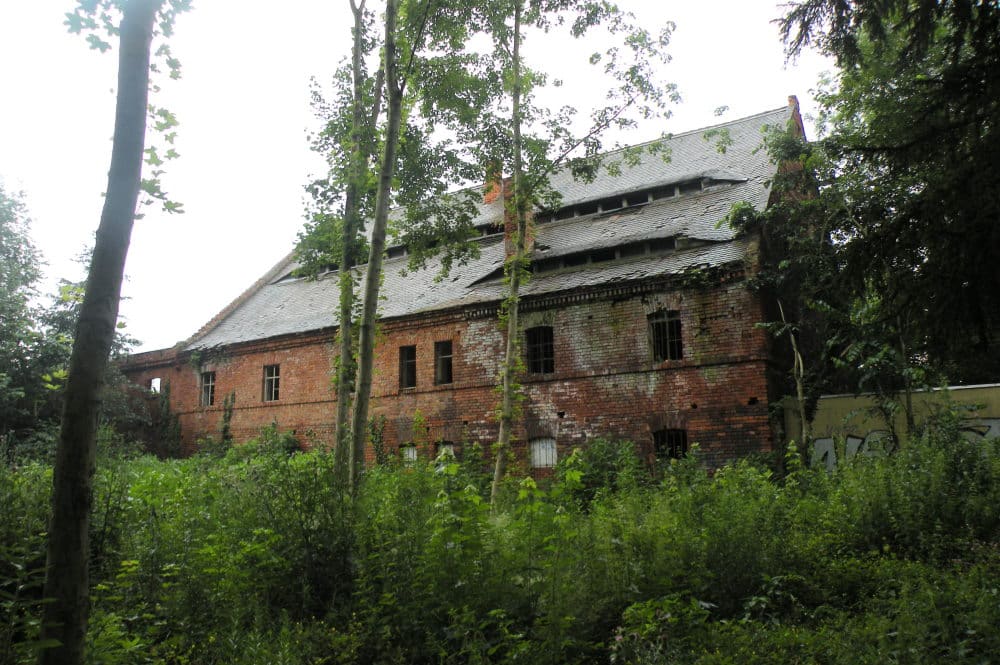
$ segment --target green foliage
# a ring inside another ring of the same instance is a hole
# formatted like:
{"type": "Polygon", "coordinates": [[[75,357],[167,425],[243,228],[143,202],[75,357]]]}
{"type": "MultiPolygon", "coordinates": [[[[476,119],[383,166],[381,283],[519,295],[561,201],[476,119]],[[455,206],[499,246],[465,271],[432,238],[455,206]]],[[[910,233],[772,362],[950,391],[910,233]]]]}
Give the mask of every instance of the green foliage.
{"type": "MultiPolygon", "coordinates": [[[[570,456],[547,487],[523,477],[493,511],[487,503],[482,457],[466,446],[462,462],[380,465],[370,470],[352,502],[337,484],[328,452],[285,453],[280,431],[269,427],[256,445],[238,446],[222,457],[196,456],[182,461],[102,455],[96,475],[91,626],[88,636],[89,663],[589,663],[956,662],[981,663],[1000,654],[998,589],[1000,527],[995,508],[1000,498],[1000,450],[996,444],[969,444],[946,413],[925,434],[886,459],[859,459],[831,474],[790,464],[791,472],[779,481],[767,470],[744,462],[709,473],[690,457],[670,465],[655,482],[645,474],[630,444],[603,442],[570,456]]],[[[0,471],[0,549],[0,654],[6,663],[31,663],[37,625],[50,471],[37,463],[0,471]]]]}
{"type": "Polygon", "coordinates": [[[802,0],[791,7],[782,26],[791,53],[813,42],[843,68],[838,78],[823,85],[818,98],[823,110],[819,119],[828,135],[821,142],[838,178],[837,186],[846,212],[836,223],[843,266],[843,283],[858,302],[867,307],[868,328],[879,330],[903,354],[922,361],[957,384],[994,381],[1000,368],[997,331],[1000,308],[1000,274],[994,269],[1000,240],[995,227],[1000,210],[1000,170],[996,169],[1000,143],[1000,39],[1000,6],[967,0],[869,1],[802,0]]]}

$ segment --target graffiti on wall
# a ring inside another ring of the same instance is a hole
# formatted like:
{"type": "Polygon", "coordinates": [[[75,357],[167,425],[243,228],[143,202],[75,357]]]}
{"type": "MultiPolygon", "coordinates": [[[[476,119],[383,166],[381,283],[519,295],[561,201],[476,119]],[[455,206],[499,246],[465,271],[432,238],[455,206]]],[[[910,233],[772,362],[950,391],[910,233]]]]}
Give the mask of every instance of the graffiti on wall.
{"type": "MultiPolygon", "coordinates": [[[[851,459],[858,455],[869,457],[879,457],[891,453],[894,446],[891,435],[887,430],[877,429],[869,432],[864,436],[850,434],[844,437],[843,451],[845,459],[851,459]]],[[[961,430],[964,437],[973,442],[1000,437],[1000,418],[973,418],[965,421],[961,430]]],[[[835,436],[815,439],[812,447],[811,466],[822,466],[831,471],[837,464],[837,449],[835,436]]]]}

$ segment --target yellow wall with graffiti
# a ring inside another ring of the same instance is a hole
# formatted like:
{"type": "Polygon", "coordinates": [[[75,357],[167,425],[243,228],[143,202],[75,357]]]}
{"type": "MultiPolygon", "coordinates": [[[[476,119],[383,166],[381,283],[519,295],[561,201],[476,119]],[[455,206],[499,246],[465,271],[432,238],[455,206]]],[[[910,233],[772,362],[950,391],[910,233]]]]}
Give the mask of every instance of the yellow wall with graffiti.
{"type": "MultiPolygon", "coordinates": [[[[811,426],[812,444],[807,450],[807,456],[813,464],[822,464],[832,468],[839,459],[857,454],[872,455],[883,454],[891,439],[891,428],[871,395],[831,395],[820,398],[815,417],[811,426]]],[[[918,425],[932,415],[952,406],[967,414],[963,419],[965,435],[971,439],[1000,437],[1000,384],[955,387],[915,392],[912,396],[914,417],[918,425]]],[[[786,440],[797,439],[801,429],[794,400],[787,400],[784,406],[786,440]]],[[[900,408],[895,415],[893,426],[899,436],[906,437],[905,413],[900,408]]]]}

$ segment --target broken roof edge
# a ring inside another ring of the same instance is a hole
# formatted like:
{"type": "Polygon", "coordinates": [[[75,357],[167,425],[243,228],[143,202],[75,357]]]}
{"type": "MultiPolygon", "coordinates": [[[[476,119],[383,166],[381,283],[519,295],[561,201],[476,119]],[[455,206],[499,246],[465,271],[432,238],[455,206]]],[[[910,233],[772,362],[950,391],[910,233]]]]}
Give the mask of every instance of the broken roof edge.
{"type": "MultiPolygon", "coordinates": [[[[294,247],[289,253],[188,338],[177,343],[174,348],[181,352],[201,348],[215,348],[206,346],[197,346],[198,342],[209,334],[252,297],[256,293],[282,275],[294,261],[294,247]]],[[[802,121],[799,112],[798,99],[794,96],[789,96],[789,104],[713,125],[689,130],[675,134],[669,134],[638,144],[618,148],[602,153],[602,157],[612,157],[629,149],[640,148],[658,143],[732,126],[777,114],[783,111],[788,114],[784,119],[786,123],[794,123],[794,129],[802,136],[802,121]]],[[[480,189],[484,186],[478,183],[446,194],[450,196],[480,189]]],[[[765,187],[764,206],[768,205],[770,187],[765,187]]],[[[719,171],[717,175],[733,177],[741,174],[719,171]]],[[[712,169],[693,173],[700,173],[702,177],[706,177],[712,169]]],[[[660,183],[677,182],[676,176],[660,183]]],[[[387,245],[387,249],[391,246],[395,247],[401,245],[387,245]]],[[[402,210],[401,206],[392,211],[402,210]]]]}
{"type": "MultiPolygon", "coordinates": [[[[731,260],[711,265],[692,265],[678,271],[615,282],[582,285],[563,290],[524,294],[521,301],[522,305],[529,308],[561,298],[572,299],[582,293],[594,294],[619,292],[623,288],[632,287],[644,282],[657,284],[684,279],[693,273],[705,269],[718,272],[745,263],[746,255],[731,260]]],[[[250,348],[264,344],[288,342],[296,345],[326,336],[332,337],[340,327],[335,324],[301,331],[280,333],[257,338],[234,341],[207,346],[195,346],[197,340],[184,347],[174,347],[179,353],[192,352],[210,352],[222,349],[250,348]],[[292,342],[297,338],[302,341],[292,342]]],[[[452,317],[465,312],[481,312],[499,307],[504,298],[495,298],[467,303],[458,303],[445,306],[416,310],[408,313],[378,317],[380,324],[389,324],[410,319],[424,320],[439,317],[452,317]]],[[[692,253],[703,252],[711,247],[707,245],[686,250],[692,253]]],[[[746,242],[738,238],[713,244],[717,245],[746,242]]],[[[136,358],[132,364],[143,365],[142,359],[136,358]]],[[[159,353],[154,351],[147,354],[159,353]]]]}

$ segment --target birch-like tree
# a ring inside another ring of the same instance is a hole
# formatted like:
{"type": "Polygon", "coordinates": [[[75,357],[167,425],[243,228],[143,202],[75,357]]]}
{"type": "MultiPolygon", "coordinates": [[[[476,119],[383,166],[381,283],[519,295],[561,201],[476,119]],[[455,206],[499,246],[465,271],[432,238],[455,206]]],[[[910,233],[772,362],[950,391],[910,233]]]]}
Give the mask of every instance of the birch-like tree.
{"type": "MultiPolygon", "coordinates": [[[[522,286],[529,277],[530,254],[526,240],[532,235],[531,212],[538,207],[554,208],[559,198],[549,185],[549,179],[556,170],[569,168],[577,178],[593,179],[602,167],[611,176],[619,171],[623,161],[631,164],[659,153],[661,147],[656,142],[640,149],[624,149],[613,162],[602,159],[603,136],[610,129],[630,129],[642,122],[666,122],[668,101],[677,100],[674,86],[656,82],[656,64],[667,60],[666,51],[673,25],[668,23],[657,36],[634,24],[633,17],[609,3],[584,0],[509,0],[489,3],[484,15],[495,45],[494,55],[505,84],[505,95],[498,108],[509,110],[507,133],[501,129],[490,133],[490,137],[503,136],[507,139],[479,146],[483,163],[500,173],[510,173],[511,196],[506,197],[506,215],[514,221],[512,251],[505,261],[506,294],[500,310],[505,334],[505,348],[500,373],[499,428],[491,497],[494,502],[506,471],[506,463],[522,398],[518,381],[522,370],[519,313],[522,286]],[[574,38],[583,38],[597,28],[615,38],[611,46],[588,57],[613,84],[603,96],[604,104],[593,109],[583,131],[573,131],[576,109],[566,106],[556,111],[533,106],[533,89],[547,80],[544,75],[525,66],[524,39],[526,32],[547,33],[567,25],[574,38]]],[[[492,120],[496,127],[505,125],[501,115],[492,120]]]]}
{"type": "MultiPolygon", "coordinates": [[[[169,34],[175,14],[188,8],[188,0],[130,0],[101,2],[81,2],[75,13],[67,15],[71,31],[91,30],[88,39],[95,48],[110,48],[97,31],[120,35],[117,104],[108,186],[76,329],[66,386],[60,436],[56,453],[44,590],[45,604],[41,634],[39,663],[46,665],[83,663],[89,604],[88,537],[96,446],[96,431],[108,359],[115,336],[124,265],[141,190],[163,198],[155,177],[142,181],[143,158],[160,160],[145,143],[152,41],[156,33],[169,34]],[[111,18],[121,12],[120,28],[111,18]]],[[[167,65],[175,72],[176,64],[165,47],[158,52],[168,57],[167,65]]]]}

